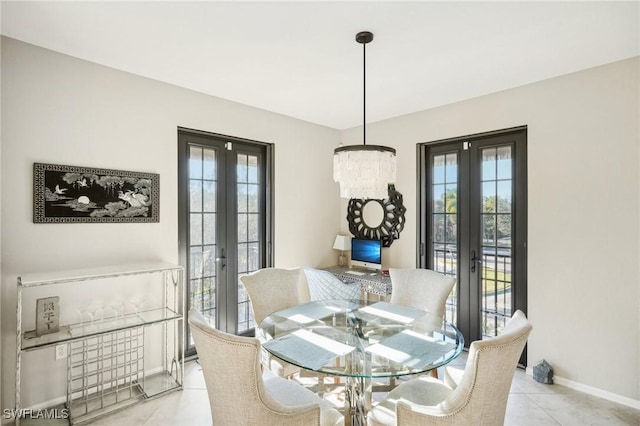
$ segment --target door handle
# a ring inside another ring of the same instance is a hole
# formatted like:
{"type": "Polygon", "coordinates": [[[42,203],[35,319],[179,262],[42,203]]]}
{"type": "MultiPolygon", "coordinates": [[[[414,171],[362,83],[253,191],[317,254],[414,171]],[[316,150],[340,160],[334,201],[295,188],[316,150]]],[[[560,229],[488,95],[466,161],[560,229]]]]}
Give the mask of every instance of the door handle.
{"type": "Polygon", "coordinates": [[[221,253],[220,256],[215,258],[215,260],[220,266],[223,270],[226,266],[226,258],[224,248],[221,248],[220,253],[221,253]]]}
{"type": "Polygon", "coordinates": [[[477,251],[473,250],[472,251],[470,262],[470,265],[471,273],[475,273],[476,271],[476,264],[477,262],[479,266],[482,262],[482,259],[476,256],[476,252],[477,251]]]}

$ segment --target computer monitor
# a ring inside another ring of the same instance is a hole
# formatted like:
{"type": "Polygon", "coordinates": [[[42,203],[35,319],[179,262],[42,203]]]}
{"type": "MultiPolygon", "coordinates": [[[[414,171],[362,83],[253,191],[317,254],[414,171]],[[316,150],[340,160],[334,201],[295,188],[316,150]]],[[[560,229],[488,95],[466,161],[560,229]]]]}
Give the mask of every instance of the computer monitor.
{"type": "Polygon", "coordinates": [[[378,270],[382,269],[382,260],[381,256],[382,252],[382,240],[376,240],[352,238],[351,243],[351,262],[352,266],[358,266],[378,270]]]}

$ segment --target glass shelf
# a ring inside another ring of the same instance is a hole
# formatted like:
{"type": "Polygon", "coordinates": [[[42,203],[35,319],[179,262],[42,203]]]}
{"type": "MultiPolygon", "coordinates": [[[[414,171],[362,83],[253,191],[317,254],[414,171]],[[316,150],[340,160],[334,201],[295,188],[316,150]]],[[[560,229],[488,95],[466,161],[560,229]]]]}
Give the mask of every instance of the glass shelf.
{"type": "Polygon", "coordinates": [[[156,273],[168,271],[181,271],[181,266],[166,262],[146,262],[146,263],[100,267],[96,268],[72,270],[53,272],[24,274],[18,277],[18,285],[22,287],[30,287],[44,285],[81,281],[119,277],[131,275],[135,275],[156,273]]]}
{"type": "Polygon", "coordinates": [[[60,327],[60,331],[37,337],[34,330],[23,333],[22,340],[22,350],[29,350],[58,344],[81,338],[91,337],[92,336],[139,326],[149,325],[182,318],[183,316],[168,308],[159,308],[121,316],[112,318],[78,324],[73,324],[60,327]]]}
{"type": "Polygon", "coordinates": [[[150,398],[181,387],[180,383],[167,371],[164,371],[153,375],[145,377],[142,385],[141,383],[145,398],[150,398]]]}

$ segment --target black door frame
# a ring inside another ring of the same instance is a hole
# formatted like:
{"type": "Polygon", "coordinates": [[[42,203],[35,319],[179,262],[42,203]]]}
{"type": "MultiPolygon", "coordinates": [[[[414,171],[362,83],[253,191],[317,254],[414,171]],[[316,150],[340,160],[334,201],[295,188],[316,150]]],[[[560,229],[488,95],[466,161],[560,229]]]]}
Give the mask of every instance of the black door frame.
{"type": "MultiPolygon", "coordinates": [[[[191,141],[201,141],[203,146],[226,146],[227,143],[256,146],[264,149],[264,171],[263,176],[265,187],[265,195],[261,200],[261,209],[265,215],[263,223],[264,228],[262,237],[265,242],[264,250],[261,256],[262,267],[268,267],[273,266],[274,252],[273,237],[274,233],[274,219],[273,215],[274,197],[274,144],[187,128],[178,127],[178,174],[178,241],[179,261],[185,270],[185,280],[184,285],[190,285],[187,281],[189,268],[187,253],[189,249],[189,231],[187,226],[189,213],[188,196],[188,172],[188,150],[191,141]]],[[[219,240],[227,240],[227,229],[237,230],[235,213],[237,208],[237,203],[234,190],[227,193],[227,187],[222,185],[218,188],[221,197],[226,198],[226,215],[228,219],[227,226],[216,226],[219,240]]],[[[216,301],[216,313],[218,328],[231,333],[237,333],[236,325],[227,323],[228,314],[226,303],[218,304],[216,301]]],[[[223,269],[218,268],[218,279],[226,282],[232,278],[227,276],[227,271],[236,271],[237,255],[235,251],[225,253],[227,267],[223,269]]],[[[236,169],[231,167],[225,168],[224,162],[219,162],[220,171],[225,174],[227,183],[235,181],[236,169]]],[[[216,296],[217,300],[227,300],[226,285],[220,287],[220,292],[216,296]]],[[[189,347],[188,332],[181,340],[187,350],[189,347]]],[[[186,354],[192,356],[195,352],[192,347],[186,354]]],[[[235,297],[237,305],[237,293],[235,297]]]]}
{"type": "MultiPolygon", "coordinates": [[[[430,245],[427,237],[432,225],[428,205],[432,197],[430,179],[427,173],[429,162],[428,154],[440,150],[449,152],[458,151],[460,160],[467,163],[467,167],[458,167],[459,197],[458,201],[459,210],[479,214],[470,210],[479,205],[479,193],[472,199],[468,188],[463,187],[463,182],[468,182],[472,179],[480,181],[480,176],[471,176],[466,173],[479,172],[479,168],[475,169],[469,167],[476,158],[470,158],[474,150],[454,149],[451,144],[477,143],[490,139],[497,142],[511,140],[514,152],[514,181],[513,206],[519,210],[514,216],[514,239],[512,248],[515,267],[513,271],[514,281],[518,279],[518,285],[513,287],[513,311],[519,309],[526,313],[527,309],[527,141],[527,126],[520,126],[511,128],[445,139],[417,144],[417,186],[416,193],[418,210],[417,227],[416,265],[420,268],[430,268],[432,259],[430,245]]],[[[458,288],[457,325],[466,336],[481,336],[481,318],[472,318],[469,314],[471,306],[480,306],[481,286],[477,285],[472,289],[470,272],[471,250],[461,250],[457,253],[458,265],[458,288]]],[[[470,240],[472,224],[466,218],[458,215],[458,247],[475,247],[479,251],[478,241],[470,240]]],[[[526,366],[526,350],[520,363],[526,366]]],[[[467,346],[472,342],[464,342],[467,346]]]]}

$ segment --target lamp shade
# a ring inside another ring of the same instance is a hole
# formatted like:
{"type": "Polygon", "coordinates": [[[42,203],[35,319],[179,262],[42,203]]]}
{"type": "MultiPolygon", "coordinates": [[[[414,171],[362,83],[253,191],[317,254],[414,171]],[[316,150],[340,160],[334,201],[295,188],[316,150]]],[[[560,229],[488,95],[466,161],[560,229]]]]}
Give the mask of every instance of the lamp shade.
{"type": "Polygon", "coordinates": [[[350,250],[351,248],[351,237],[349,236],[341,235],[337,235],[334,242],[333,249],[344,251],[350,250]]]}
{"type": "Polygon", "coordinates": [[[386,146],[364,145],[338,147],[334,154],[334,181],[340,182],[340,194],[342,198],[379,199],[385,199],[388,195],[388,184],[396,181],[396,159],[395,150],[386,146]]]}

